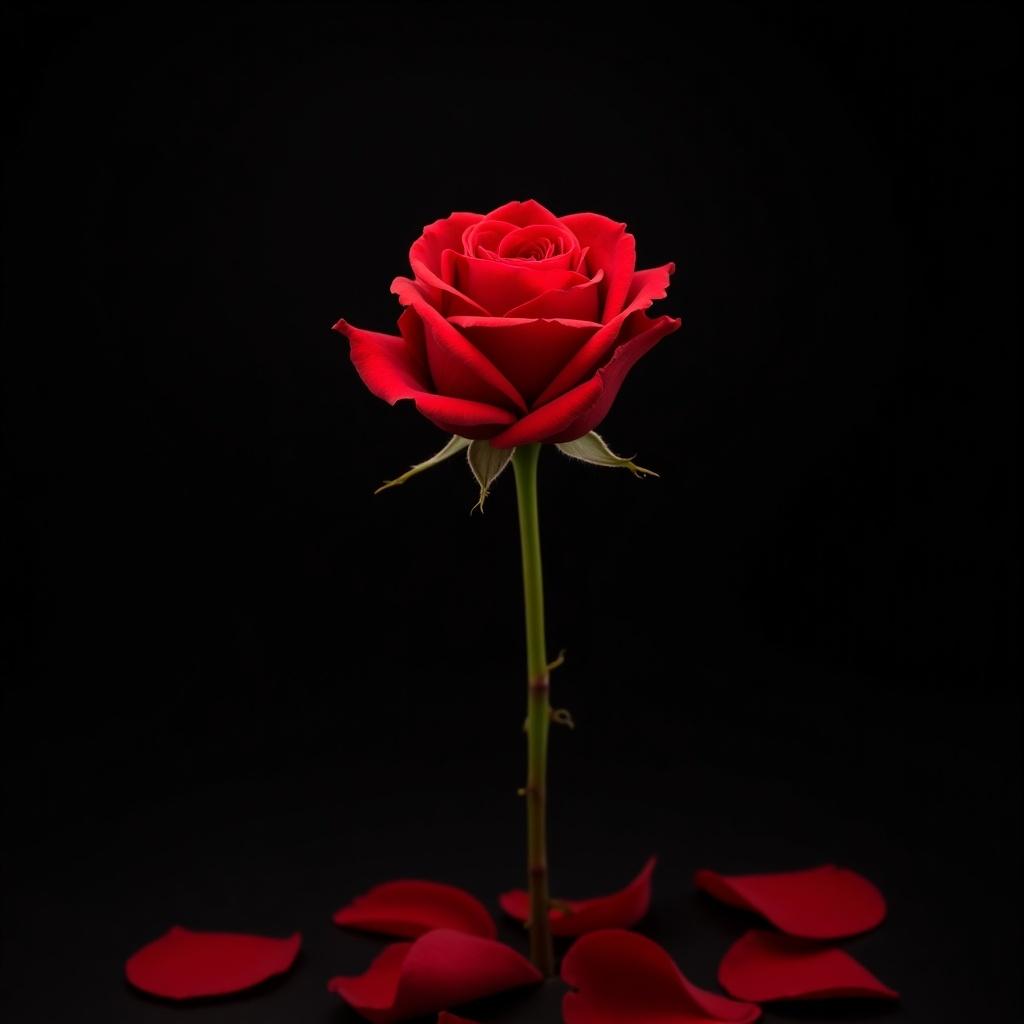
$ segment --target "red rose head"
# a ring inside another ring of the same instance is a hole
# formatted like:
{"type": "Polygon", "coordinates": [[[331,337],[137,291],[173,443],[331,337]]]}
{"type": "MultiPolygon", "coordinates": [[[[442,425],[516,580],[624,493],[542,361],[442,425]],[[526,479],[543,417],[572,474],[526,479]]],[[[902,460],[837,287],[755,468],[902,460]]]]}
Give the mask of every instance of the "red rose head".
{"type": "Polygon", "coordinates": [[[397,277],[391,288],[405,308],[399,320],[400,337],[357,329],[342,320],[334,326],[350,340],[352,360],[369,390],[390,403],[410,398],[420,412],[444,431],[473,439],[489,439],[493,447],[506,448],[537,442],[567,443],[592,431],[607,414],[627,373],[641,356],[681,324],[667,315],[652,319],[645,312],[656,299],[664,298],[673,266],[636,271],[634,239],[621,224],[591,212],[558,217],[533,200],[509,203],[487,214],[455,213],[428,226],[409,252],[413,278],[397,277]]]}

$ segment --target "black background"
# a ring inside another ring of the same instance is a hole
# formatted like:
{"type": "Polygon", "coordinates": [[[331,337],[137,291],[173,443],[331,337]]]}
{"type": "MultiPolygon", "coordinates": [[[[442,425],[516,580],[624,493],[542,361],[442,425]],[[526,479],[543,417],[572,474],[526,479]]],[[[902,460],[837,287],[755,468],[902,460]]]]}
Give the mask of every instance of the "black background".
{"type": "MultiPolygon", "coordinates": [[[[749,921],[691,892],[695,867],[747,872],[837,862],[862,870],[888,894],[890,920],[849,948],[905,997],[901,1007],[843,1004],[775,1007],[765,1020],[1019,1020],[1019,702],[1011,688],[1012,218],[1014,24],[1000,6],[684,5],[671,25],[655,6],[371,6],[149,7],[79,13],[50,6],[16,8],[6,19],[7,139],[4,362],[8,577],[17,609],[6,632],[4,1017],[9,1022],[354,1021],[324,986],[331,974],[360,972],[381,943],[335,930],[329,912],[374,881],[413,875],[464,884],[489,902],[521,876],[522,636],[512,478],[501,479],[481,517],[467,468],[456,461],[380,497],[372,488],[444,439],[407,406],[391,410],[364,390],[333,321],[390,331],[398,309],[387,289],[423,223],[532,196],[561,214],[587,208],[630,222],[644,267],[674,260],[679,268],[664,310],[685,324],[634,370],[602,432],[663,475],[646,483],[546,454],[540,467],[551,646],[569,648],[553,692],[580,726],[554,737],[552,839],[555,890],[570,897],[614,890],[658,851],[655,909],[645,926],[697,982],[712,987],[718,958],[749,921]],[[172,924],[306,936],[296,973],[261,994],[186,1010],[143,1000],[122,983],[122,959],[172,924]]],[[[556,1021],[561,988],[476,1008],[485,1022],[556,1021]]]]}

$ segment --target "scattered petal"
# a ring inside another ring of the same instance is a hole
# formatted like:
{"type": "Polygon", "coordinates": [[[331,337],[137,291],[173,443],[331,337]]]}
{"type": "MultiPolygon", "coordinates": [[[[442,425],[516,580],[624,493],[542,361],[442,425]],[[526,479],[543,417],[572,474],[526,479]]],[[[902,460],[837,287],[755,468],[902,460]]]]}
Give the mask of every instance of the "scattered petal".
{"type": "Polygon", "coordinates": [[[885,917],[886,905],[882,894],[871,882],[855,872],[832,865],[784,873],[726,876],[707,870],[697,871],[694,884],[714,897],[730,905],[757,912],[782,931],[797,937],[819,939],[848,937],[875,928],[885,917]]]}
{"type": "Polygon", "coordinates": [[[721,985],[736,998],[757,1002],[791,999],[865,998],[898,999],[899,994],[885,985],[845,951],[773,932],[751,930],[732,946],[721,961],[718,976],[721,985]]]}
{"type": "Polygon", "coordinates": [[[149,994],[167,999],[182,1000],[225,995],[248,989],[289,970],[294,963],[301,945],[301,935],[297,932],[286,940],[247,934],[212,932],[197,932],[175,926],[162,936],[138,950],[127,961],[125,967],[126,978],[134,987],[149,994]]]}
{"type": "Polygon", "coordinates": [[[427,933],[411,943],[399,943],[388,947],[376,958],[364,974],[354,977],[335,977],[327,987],[348,1003],[352,1009],[374,1024],[390,1024],[410,1018],[433,1013],[515,988],[540,982],[542,977],[539,971],[516,951],[499,942],[447,929],[439,929],[427,933]]]}
{"type": "MultiPolygon", "coordinates": [[[[630,928],[645,916],[650,906],[651,894],[651,881],[657,860],[653,857],[648,860],[639,874],[623,889],[611,895],[581,900],[559,900],[549,913],[552,934],[562,937],[575,936],[603,929],[630,928]]],[[[498,901],[506,913],[517,920],[526,921],[529,914],[529,895],[521,889],[501,894],[498,901]]]]}
{"type": "Polygon", "coordinates": [[[566,1024],[739,1024],[750,1024],[761,1015],[757,1006],[735,1001],[699,988],[687,980],[666,951],[651,940],[635,932],[609,930],[590,934],[578,940],[563,960],[561,978],[577,991],[567,994],[563,1001],[563,1017],[566,1024]]]}
{"type": "Polygon", "coordinates": [[[332,918],[336,924],[396,937],[416,938],[432,930],[442,928],[490,939],[496,937],[496,927],[491,915],[477,899],[462,889],[441,883],[411,880],[400,880],[376,886],[337,911],[332,918]]]}

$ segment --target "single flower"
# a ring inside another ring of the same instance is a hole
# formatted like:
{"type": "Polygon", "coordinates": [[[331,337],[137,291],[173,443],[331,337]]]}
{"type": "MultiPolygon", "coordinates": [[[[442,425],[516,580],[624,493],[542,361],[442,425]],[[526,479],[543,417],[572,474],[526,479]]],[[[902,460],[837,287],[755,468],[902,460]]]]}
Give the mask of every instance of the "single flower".
{"type": "Polygon", "coordinates": [[[734,997],[755,1002],[860,997],[896,1000],[900,995],[884,984],[844,950],[773,932],[750,930],[728,950],[720,964],[718,975],[720,984],[734,997]]]}
{"type": "Polygon", "coordinates": [[[826,865],[818,868],[778,873],[725,876],[709,870],[697,871],[694,884],[722,902],[758,913],[782,931],[798,937],[820,939],[848,937],[875,928],[885,918],[886,906],[882,893],[867,879],[851,870],[826,865]]]}
{"type": "Polygon", "coordinates": [[[125,963],[125,974],[128,981],[139,990],[166,999],[183,1000],[232,994],[255,986],[290,969],[294,963],[301,945],[301,935],[297,933],[285,939],[235,933],[198,932],[175,926],[162,936],[139,949],[125,963]]]}
{"type": "Polygon", "coordinates": [[[561,973],[563,980],[575,990],[563,998],[563,1017],[565,1024],[728,1024],[752,1024],[762,1013],[757,1006],[733,1000],[697,987],[684,976],[667,952],[651,940],[635,932],[608,930],[589,934],[576,941],[563,961],[561,973]]]}
{"type": "Polygon", "coordinates": [[[405,309],[398,321],[398,336],[359,329],[340,319],[334,328],[349,338],[353,363],[371,392],[393,404],[403,398],[413,401],[420,413],[447,432],[505,449],[536,442],[572,442],[591,432],[607,414],[627,373],[659,340],[679,327],[680,321],[667,316],[652,318],[646,312],[653,302],[665,296],[673,264],[638,271],[635,266],[635,241],[622,224],[591,212],[558,217],[535,201],[511,202],[486,214],[458,213],[427,226],[410,251],[411,277],[397,277],[391,287],[405,309]]]}
{"type": "MultiPolygon", "coordinates": [[[[624,889],[610,895],[577,900],[554,900],[550,915],[552,934],[559,937],[576,936],[603,929],[630,928],[645,916],[650,906],[653,874],[657,858],[651,857],[638,874],[624,889]]],[[[512,917],[525,923],[529,914],[529,894],[523,890],[514,890],[503,894],[499,898],[500,906],[512,917]]]]}
{"type": "Polygon", "coordinates": [[[336,924],[376,933],[405,938],[415,938],[433,929],[445,928],[487,938],[496,937],[496,927],[490,914],[478,900],[467,892],[454,886],[428,881],[400,880],[378,885],[340,909],[332,917],[336,924]]]}
{"type": "Polygon", "coordinates": [[[386,948],[362,975],[351,977],[335,977],[328,984],[329,990],[340,996],[352,1009],[374,1024],[388,1024],[433,1013],[512,989],[540,982],[543,976],[533,965],[513,949],[499,942],[445,929],[427,933],[411,943],[397,943],[386,948]]]}

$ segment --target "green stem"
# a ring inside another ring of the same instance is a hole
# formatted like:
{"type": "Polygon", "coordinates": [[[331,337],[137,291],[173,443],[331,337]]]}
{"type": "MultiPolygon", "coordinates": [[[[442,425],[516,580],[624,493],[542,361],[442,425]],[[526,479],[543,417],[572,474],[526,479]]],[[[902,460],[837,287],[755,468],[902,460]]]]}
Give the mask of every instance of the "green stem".
{"type": "Polygon", "coordinates": [[[543,590],[537,495],[537,468],[541,445],[532,444],[517,448],[513,457],[518,503],[523,571],[527,658],[528,694],[527,724],[528,770],[525,794],[527,809],[527,834],[530,949],[532,961],[545,976],[554,974],[554,959],[549,917],[549,884],[546,829],[547,753],[550,724],[549,671],[545,640],[543,590]]]}

